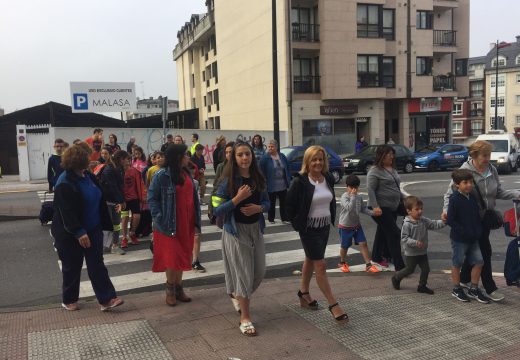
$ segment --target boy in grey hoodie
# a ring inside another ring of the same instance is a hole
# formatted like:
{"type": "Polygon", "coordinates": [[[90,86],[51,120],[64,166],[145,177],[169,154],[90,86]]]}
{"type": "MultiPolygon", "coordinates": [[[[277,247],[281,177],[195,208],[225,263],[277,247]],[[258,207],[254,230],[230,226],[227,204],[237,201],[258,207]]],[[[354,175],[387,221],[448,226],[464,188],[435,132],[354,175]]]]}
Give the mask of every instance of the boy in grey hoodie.
{"type": "Polygon", "coordinates": [[[342,272],[350,272],[346,259],[348,248],[352,246],[352,240],[360,247],[360,251],[366,264],[365,272],[376,273],[381,271],[371,263],[365,236],[360,223],[359,214],[362,212],[370,216],[374,215],[373,211],[367,208],[364,203],[362,197],[358,194],[358,190],[360,183],[360,179],[355,175],[349,175],[346,179],[346,191],[342,196],[340,200],[341,207],[338,224],[340,238],[341,242],[340,253],[340,262],[338,265],[342,272]]]}
{"type": "Polygon", "coordinates": [[[443,228],[446,224],[441,220],[432,220],[422,216],[423,206],[422,200],[415,196],[409,196],[405,198],[404,203],[408,216],[405,217],[401,231],[401,241],[405,256],[406,262],[406,267],[396,273],[392,278],[392,285],[396,290],[400,290],[400,283],[403,278],[413,273],[418,264],[421,271],[417,292],[433,295],[434,291],[426,286],[430,269],[427,255],[428,239],[428,230],[435,230],[443,228]]]}

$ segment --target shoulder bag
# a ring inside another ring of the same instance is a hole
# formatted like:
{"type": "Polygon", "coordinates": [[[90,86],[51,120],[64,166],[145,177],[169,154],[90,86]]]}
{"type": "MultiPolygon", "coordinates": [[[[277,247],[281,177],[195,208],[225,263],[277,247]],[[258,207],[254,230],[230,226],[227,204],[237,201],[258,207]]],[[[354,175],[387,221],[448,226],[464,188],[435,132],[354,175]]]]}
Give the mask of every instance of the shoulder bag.
{"type": "Polygon", "coordinates": [[[492,209],[488,209],[478,186],[474,179],[473,181],[483,210],[484,210],[484,214],[482,219],[482,223],[489,229],[494,230],[501,228],[503,225],[503,219],[500,213],[496,210],[492,209]]]}

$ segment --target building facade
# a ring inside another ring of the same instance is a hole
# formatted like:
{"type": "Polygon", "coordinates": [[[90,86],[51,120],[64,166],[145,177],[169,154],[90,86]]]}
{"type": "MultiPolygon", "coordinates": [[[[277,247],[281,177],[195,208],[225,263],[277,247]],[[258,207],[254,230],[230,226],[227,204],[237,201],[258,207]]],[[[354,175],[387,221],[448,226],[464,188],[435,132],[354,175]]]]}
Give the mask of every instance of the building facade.
{"type": "MultiPolygon", "coordinates": [[[[139,96],[137,99],[137,107],[136,111],[132,112],[126,112],[126,120],[141,118],[150,117],[148,116],[158,115],[162,114],[162,100],[158,98],[149,97],[148,99],[139,99],[139,96]]],[[[179,109],[179,102],[176,100],[172,100],[168,99],[167,103],[168,113],[177,112],[179,109]]]]}
{"type": "MultiPolygon", "coordinates": [[[[357,138],[362,135],[371,143],[378,144],[392,140],[412,148],[451,141],[453,99],[467,96],[469,92],[467,69],[469,50],[469,0],[369,0],[365,1],[343,0],[288,0],[277,2],[277,53],[280,129],[289,131],[291,144],[316,143],[330,146],[340,153],[352,152],[357,138]]],[[[271,2],[228,1],[207,1],[208,14],[194,15],[178,34],[178,43],[173,52],[177,67],[180,109],[199,108],[200,119],[207,119],[207,127],[218,126],[223,129],[273,129],[272,16],[271,2]],[[213,76],[213,67],[218,70],[217,80],[213,76]],[[215,98],[217,89],[217,110],[213,109],[215,98]]]]}
{"type": "Polygon", "coordinates": [[[485,112],[488,123],[488,128],[492,129],[495,125],[495,111],[496,109],[498,121],[496,125],[497,129],[503,129],[509,132],[516,132],[515,128],[520,128],[520,36],[517,36],[515,42],[509,43],[500,43],[498,51],[498,59],[496,44],[491,44],[491,49],[486,56],[485,73],[485,84],[486,88],[485,95],[485,112]],[[497,64],[498,66],[498,80],[497,77],[497,64]]]}

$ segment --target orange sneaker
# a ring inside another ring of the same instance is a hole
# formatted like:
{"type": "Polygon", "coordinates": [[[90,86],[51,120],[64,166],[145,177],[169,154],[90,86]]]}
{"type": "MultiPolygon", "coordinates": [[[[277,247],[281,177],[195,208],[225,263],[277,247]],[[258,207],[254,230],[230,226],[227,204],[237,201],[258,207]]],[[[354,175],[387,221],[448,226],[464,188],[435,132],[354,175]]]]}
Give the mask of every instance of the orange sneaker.
{"type": "Polygon", "coordinates": [[[344,263],[341,267],[341,271],[344,273],[349,273],[350,271],[349,267],[347,263],[344,263]]]}
{"type": "Polygon", "coordinates": [[[372,265],[368,266],[367,266],[365,270],[368,273],[377,273],[382,271],[380,270],[376,267],[377,266],[372,265]]]}

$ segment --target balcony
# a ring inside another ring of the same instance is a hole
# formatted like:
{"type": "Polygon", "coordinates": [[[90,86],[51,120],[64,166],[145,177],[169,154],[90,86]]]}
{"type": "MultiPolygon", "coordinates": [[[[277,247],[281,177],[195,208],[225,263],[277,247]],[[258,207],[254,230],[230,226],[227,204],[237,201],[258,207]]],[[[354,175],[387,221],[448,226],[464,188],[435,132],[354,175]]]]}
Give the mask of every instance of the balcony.
{"type": "Polygon", "coordinates": [[[319,25],[310,24],[302,23],[292,23],[292,40],[299,42],[319,42],[319,25]]]}
{"type": "Polygon", "coordinates": [[[473,98],[480,98],[484,97],[484,91],[482,90],[470,90],[470,97],[473,98]]]}
{"type": "Polygon", "coordinates": [[[196,23],[191,25],[189,28],[181,30],[180,37],[178,35],[178,42],[173,51],[173,59],[175,60],[181,56],[190,46],[196,44],[199,40],[202,43],[208,40],[205,38],[210,31],[214,31],[214,15],[213,11],[206,14],[196,23]]]}
{"type": "Polygon", "coordinates": [[[456,90],[455,81],[455,76],[451,75],[439,75],[433,77],[433,91],[452,91],[456,90]]]}
{"type": "Polygon", "coordinates": [[[294,76],[293,87],[294,85],[294,93],[299,94],[320,93],[320,76],[304,75],[306,76],[294,76]]]}
{"type": "Polygon", "coordinates": [[[480,117],[484,116],[484,112],[483,109],[474,109],[470,111],[470,117],[480,117]]]}
{"type": "Polygon", "coordinates": [[[434,30],[433,33],[433,45],[435,46],[439,46],[452,47],[456,46],[456,31],[450,30],[434,30]]]}
{"type": "Polygon", "coordinates": [[[449,10],[454,8],[458,8],[459,6],[458,0],[433,0],[433,7],[436,8],[442,8],[446,10],[449,10]]]}

